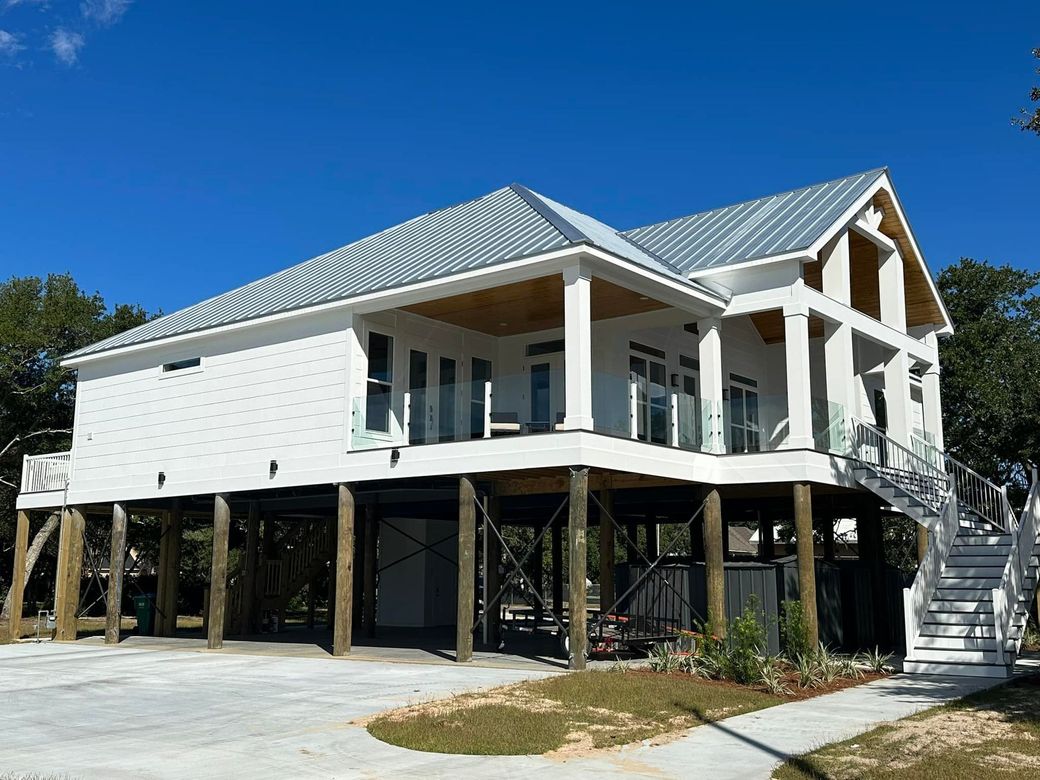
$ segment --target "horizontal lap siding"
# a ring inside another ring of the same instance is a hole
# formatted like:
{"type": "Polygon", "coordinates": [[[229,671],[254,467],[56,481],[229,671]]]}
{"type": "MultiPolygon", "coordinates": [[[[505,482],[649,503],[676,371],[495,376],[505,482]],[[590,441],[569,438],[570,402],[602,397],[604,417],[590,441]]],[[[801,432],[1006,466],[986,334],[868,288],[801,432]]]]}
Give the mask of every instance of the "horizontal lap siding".
{"type": "Polygon", "coordinates": [[[277,459],[281,470],[298,471],[335,461],[345,449],[347,334],[337,323],[318,321],[308,329],[288,331],[272,328],[247,340],[217,337],[193,348],[203,359],[203,371],[161,375],[160,364],[194,355],[153,353],[150,357],[82,371],[79,389],[74,479],[77,490],[126,488],[131,496],[153,491],[161,470],[181,494],[193,483],[231,473],[267,474],[270,460],[277,459]]]}

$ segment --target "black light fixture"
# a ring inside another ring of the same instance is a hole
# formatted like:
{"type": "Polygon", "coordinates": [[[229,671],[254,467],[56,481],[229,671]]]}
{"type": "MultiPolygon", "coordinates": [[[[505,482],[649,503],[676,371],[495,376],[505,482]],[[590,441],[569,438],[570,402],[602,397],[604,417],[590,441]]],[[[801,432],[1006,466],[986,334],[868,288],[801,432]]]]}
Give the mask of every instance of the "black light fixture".
{"type": "Polygon", "coordinates": [[[391,452],[390,461],[391,468],[392,467],[396,466],[400,459],[400,450],[397,448],[393,448],[391,452]]]}
{"type": "Polygon", "coordinates": [[[269,463],[269,477],[273,479],[276,475],[278,471],[278,464],[277,460],[273,459],[269,463]]]}
{"type": "Polygon", "coordinates": [[[162,488],[164,485],[166,480],[166,476],[164,472],[160,471],[158,474],[158,488],[162,488]]]}
{"type": "Polygon", "coordinates": [[[679,387],[679,376],[676,372],[670,375],[671,387],[675,388],[679,387]]]}

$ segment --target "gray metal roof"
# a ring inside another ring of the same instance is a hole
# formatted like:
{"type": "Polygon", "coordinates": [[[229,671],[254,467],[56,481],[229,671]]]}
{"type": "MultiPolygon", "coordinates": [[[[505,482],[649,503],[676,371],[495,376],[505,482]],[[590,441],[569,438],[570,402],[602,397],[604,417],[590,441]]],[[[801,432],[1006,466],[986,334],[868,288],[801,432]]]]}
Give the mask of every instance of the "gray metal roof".
{"type": "Polygon", "coordinates": [[[74,358],[340,300],[454,274],[581,243],[591,244],[701,291],[708,291],[617,233],[615,229],[515,184],[475,199],[416,218],[264,278],[160,318],[66,355],[74,358]]]}
{"type": "Polygon", "coordinates": [[[627,231],[622,234],[685,274],[697,271],[807,249],[887,170],[879,168],[843,178],[627,231]]]}

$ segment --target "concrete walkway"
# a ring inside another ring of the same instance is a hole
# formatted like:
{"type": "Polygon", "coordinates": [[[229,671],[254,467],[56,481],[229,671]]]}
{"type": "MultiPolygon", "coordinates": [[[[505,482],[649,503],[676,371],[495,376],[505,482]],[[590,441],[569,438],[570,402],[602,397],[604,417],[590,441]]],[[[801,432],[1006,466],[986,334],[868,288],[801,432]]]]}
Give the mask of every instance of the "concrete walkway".
{"type": "Polygon", "coordinates": [[[604,772],[657,777],[766,778],[781,760],[987,686],[986,680],[896,677],[804,702],[792,703],[693,729],[686,737],[662,746],[643,745],[562,763],[541,757],[472,757],[420,753],[382,744],[350,721],[387,709],[458,692],[546,676],[552,672],[467,666],[411,664],[199,652],[111,648],[81,643],[0,646],[0,774],[60,775],[71,778],[376,777],[529,777],[538,772],[558,777],[602,777],[604,772]]]}

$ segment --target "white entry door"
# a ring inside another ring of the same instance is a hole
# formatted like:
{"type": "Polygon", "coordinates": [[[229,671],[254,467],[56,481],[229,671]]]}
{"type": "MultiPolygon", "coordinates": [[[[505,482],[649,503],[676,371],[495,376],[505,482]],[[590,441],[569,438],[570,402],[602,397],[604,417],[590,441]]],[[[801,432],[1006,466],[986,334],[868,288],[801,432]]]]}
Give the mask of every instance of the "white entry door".
{"type": "Polygon", "coordinates": [[[417,444],[456,440],[458,431],[458,397],[459,393],[458,362],[455,358],[417,349],[410,349],[408,357],[408,390],[410,394],[409,433],[409,444],[417,444]]]}

